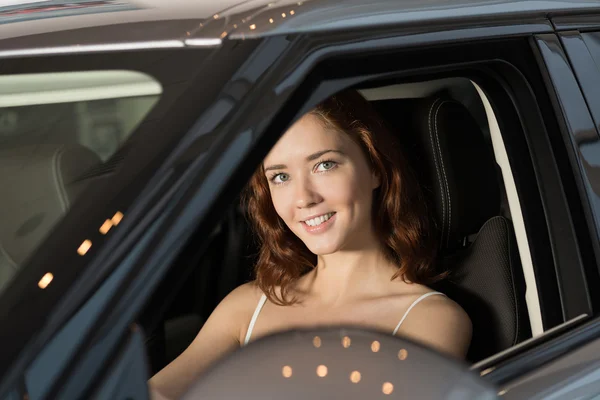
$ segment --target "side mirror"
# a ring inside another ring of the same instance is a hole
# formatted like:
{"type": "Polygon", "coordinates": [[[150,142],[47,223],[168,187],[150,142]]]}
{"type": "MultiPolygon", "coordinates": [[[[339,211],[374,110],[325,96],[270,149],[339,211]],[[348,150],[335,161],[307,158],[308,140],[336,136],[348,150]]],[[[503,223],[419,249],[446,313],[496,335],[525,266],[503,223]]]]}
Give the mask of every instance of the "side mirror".
{"type": "Polygon", "coordinates": [[[382,333],[355,328],[331,328],[285,332],[262,338],[237,351],[218,363],[190,388],[183,399],[224,399],[243,398],[247,400],[268,398],[290,400],[343,398],[347,400],[377,398],[443,399],[470,399],[485,400],[498,398],[496,390],[469,369],[467,365],[410,341],[382,333]]]}

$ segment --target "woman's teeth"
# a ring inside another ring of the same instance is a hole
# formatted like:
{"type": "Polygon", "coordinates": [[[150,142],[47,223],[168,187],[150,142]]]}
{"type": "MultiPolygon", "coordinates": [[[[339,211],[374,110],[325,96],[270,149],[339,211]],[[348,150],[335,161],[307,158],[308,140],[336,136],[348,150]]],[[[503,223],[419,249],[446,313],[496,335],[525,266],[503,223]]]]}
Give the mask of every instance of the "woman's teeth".
{"type": "Polygon", "coordinates": [[[333,212],[309,220],[303,221],[309,226],[317,226],[323,223],[332,217],[335,213],[333,212]]]}

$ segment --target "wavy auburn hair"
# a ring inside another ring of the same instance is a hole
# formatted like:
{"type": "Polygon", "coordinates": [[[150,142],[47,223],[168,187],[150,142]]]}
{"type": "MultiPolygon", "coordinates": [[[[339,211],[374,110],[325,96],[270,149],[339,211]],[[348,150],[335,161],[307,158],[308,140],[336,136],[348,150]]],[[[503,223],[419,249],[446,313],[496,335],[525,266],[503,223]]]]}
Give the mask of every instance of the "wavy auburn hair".
{"type": "MultiPolygon", "coordinates": [[[[328,98],[308,113],[320,119],[324,127],[348,134],[362,149],[371,167],[379,175],[381,184],[373,193],[372,219],[375,232],[383,246],[389,260],[399,267],[392,279],[400,277],[406,282],[429,284],[441,280],[446,275],[436,271],[433,264],[437,250],[436,236],[432,220],[418,183],[407,162],[400,152],[399,145],[392,134],[388,131],[368,101],[355,91],[349,90],[328,98]]],[[[317,258],[286,225],[276,212],[271,199],[269,186],[262,163],[251,178],[244,192],[243,201],[247,203],[248,217],[258,240],[260,248],[255,269],[257,284],[272,302],[281,305],[292,305],[297,299],[289,299],[289,293],[298,279],[316,266],[317,258]]]]}

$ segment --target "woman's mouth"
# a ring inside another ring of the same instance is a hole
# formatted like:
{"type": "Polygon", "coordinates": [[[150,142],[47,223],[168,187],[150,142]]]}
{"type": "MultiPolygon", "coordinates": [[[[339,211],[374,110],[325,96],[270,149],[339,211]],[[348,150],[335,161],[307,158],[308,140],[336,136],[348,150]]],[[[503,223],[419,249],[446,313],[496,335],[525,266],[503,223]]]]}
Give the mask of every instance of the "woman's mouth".
{"type": "Polygon", "coordinates": [[[328,229],[332,225],[335,220],[336,212],[331,212],[301,222],[306,231],[310,233],[321,233],[328,229]]]}

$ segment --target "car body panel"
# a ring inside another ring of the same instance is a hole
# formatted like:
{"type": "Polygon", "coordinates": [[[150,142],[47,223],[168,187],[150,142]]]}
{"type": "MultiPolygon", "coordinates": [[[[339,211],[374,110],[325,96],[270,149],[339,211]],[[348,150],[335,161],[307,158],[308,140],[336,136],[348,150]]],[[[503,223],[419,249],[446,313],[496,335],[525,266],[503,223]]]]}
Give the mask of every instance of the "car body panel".
{"type": "MultiPolygon", "coordinates": [[[[600,150],[600,136],[584,95],[575,75],[571,70],[568,58],[562,48],[560,40],[556,35],[540,35],[538,42],[548,70],[549,76],[555,89],[558,104],[565,118],[565,122],[570,135],[571,147],[567,149],[571,152],[572,163],[579,168],[577,176],[581,176],[580,189],[584,194],[589,203],[583,204],[584,210],[587,214],[597,260],[600,256],[600,249],[598,245],[600,238],[600,166],[596,160],[600,150]]],[[[573,56],[578,51],[582,57],[586,55],[588,49],[573,46],[578,41],[574,41],[569,48],[573,56]]],[[[597,67],[595,71],[587,69],[588,73],[593,75],[594,81],[598,82],[600,77],[597,67]]]]}
{"type": "Polygon", "coordinates": [[[508,20],[523,21],[532,18],[545,18],[550,14],[600,11],[600,4],[593,0],[573,1],[483,0],[439,0],[425,1],[417,0],[401,1],[387,0],[370,3],[358,0],[315,0],[301,1],[284,0],[269,2],[270,6],[260,5],[249,11],[237,12],[235,8],[221,13],[192,36],[197,37],[221,37],[228,36],[234,39],[261,37],[266,35],[364,29],[375,26],[413,26],[425,24],[429,27],[443,25],[469,25],[485,23],[495,23],[508,20]]]}
{"type": "MultiPolygon", "coordinates": [[[[497,25],[502,21],[525,22],[532,19],[546,19],[550,13],[557,15],[564,13],[588,13],[600,10],[600,6],[596,0],[544,1],[520,0],[433,0],[425,2],[416,0],[398,2],[390,0],[368,3],[356,0],[318,0],[296,1],[287,0],[207,1],[177,0],[166,3],[155,0],[112,0],[126,7],[123,11],[100,12],[91,8],[89,12],[80,10],[78,15],[28,17],[29,19],[12,21],[7,18],[3,21],[0,7],[0,57],[29,54],[25,50],[64,47],[63,52],[86,51],[86,46],[129,45],[136,44],[142,48],[218,45],[220,39],[227,37],[234,39],[254,38],[268,35],[360,29],[389,25],[414,29],[425,24],[450,28],[454,26],[497,25]]],[[[113,46],[101,50],[123,49],[113,46]]]]}
{"type": "Polygon", "coordinates": [[[600,394],[600,339],[596,339],[563,357],[526,374],[507,385],[503,386],[499,393],[503,399],[512,400],[522,400],[529,399],[533,400],[550,399],[588,399],[592,396],[600,394]]]}

